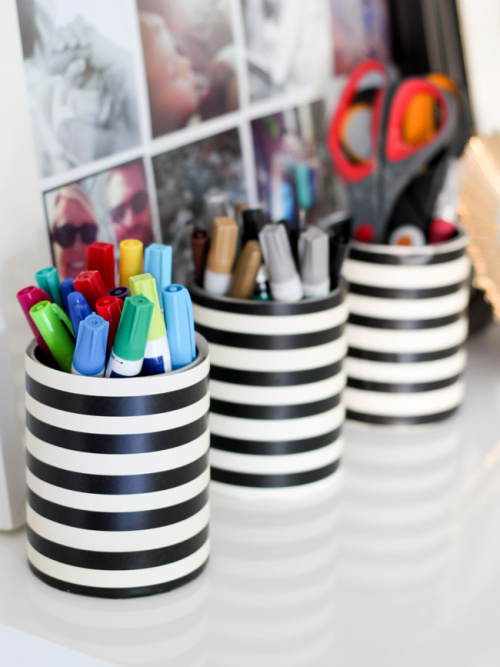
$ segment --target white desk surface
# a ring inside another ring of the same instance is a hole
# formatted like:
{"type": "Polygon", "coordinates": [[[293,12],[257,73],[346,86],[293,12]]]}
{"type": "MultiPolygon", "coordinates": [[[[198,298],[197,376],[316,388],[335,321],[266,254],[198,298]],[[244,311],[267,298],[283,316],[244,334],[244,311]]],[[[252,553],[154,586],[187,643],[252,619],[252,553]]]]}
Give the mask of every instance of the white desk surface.
{"type": "Polygon", "coordinates": [[[345,429],[345,452],[343,468],[335,492],[298,505],[261,506],[212,495],[212,555],[206,571],[195,581],[172,592],[153,597],[122,601],[86,598],[50,588],[30,574],[25,559],[25,530],[0,535],[0,664],[5,665],[89,665],[108,664],[173,667],[331,667],[423,667],[497,667],[500,663],[500,633],[498,629],[498,606],[500,598],[500,327],[491,327],[470,342],[466,401],[456,416],[440,424],[412,429],[362,428],[348,423],[345,429]]]}

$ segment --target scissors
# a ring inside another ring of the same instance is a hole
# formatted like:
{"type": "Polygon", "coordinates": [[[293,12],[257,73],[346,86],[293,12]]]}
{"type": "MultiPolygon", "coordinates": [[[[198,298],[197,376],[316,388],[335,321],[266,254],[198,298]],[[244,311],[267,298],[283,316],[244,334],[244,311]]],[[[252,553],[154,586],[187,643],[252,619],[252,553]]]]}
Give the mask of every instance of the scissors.
{"type": "Polygon", "coordinates": [[[396,68],[377,60],[368,60],[355,68],[342,94],[328,131],[328,146],[336,172],[346,186],[353,214],[353,236],[359,241],[380,243],[385,240],[389,220],[398,199],[405,189],[452,141],[457,127],[457,109],[452,95],[425,79],[411,78],[401,82],[396,68]],[[424,136],[408,139],[409,114],[414,114],[415,100],[423,97],[432,100],[436,120],[424,136]]]}

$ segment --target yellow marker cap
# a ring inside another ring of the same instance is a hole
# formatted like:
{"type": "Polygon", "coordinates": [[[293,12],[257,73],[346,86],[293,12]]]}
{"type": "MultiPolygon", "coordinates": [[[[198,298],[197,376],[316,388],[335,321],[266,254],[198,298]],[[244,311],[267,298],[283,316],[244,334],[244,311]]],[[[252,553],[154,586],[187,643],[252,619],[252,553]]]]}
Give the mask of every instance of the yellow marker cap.
{"type": "Polygon", "coordinates": [[[120,243],[119,279],[119,285],[121,286],[130,287],[130,277],[142,274],[143,272],[143,244],[141,241],[134,239],[126,239],[120,243]]]}
{"type": "Polygon", "coordinates": [[[132,295],[136,295],[141,294],[149,299],[153,304],[153,313],[149,330],[148,340],[156,340],[166,335],[166,330],[165,321],[160,309],[156,283],[155,279],[148,273],[134,276],[130,278],[130,289],[132,295]]]}

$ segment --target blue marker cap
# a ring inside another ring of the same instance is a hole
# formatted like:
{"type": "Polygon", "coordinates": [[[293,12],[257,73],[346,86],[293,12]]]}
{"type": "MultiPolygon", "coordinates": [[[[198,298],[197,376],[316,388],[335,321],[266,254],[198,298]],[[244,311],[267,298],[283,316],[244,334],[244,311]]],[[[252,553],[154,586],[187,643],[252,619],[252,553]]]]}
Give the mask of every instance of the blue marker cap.
{"type": "Polygon", "coordinates": [[[156,243],[152,243],[145,249],[144,262],[144,274],[149,273],[155,279],[157,288],[159,304],[162,304],[162,293],[163,289],[171,284],[172,274],[172,246],[156,243]]]}
{"type": "Polygon", "coordinates": [[[105,367],[106,359],[107,340],[109,327],[109,323],[100,316],[94,313],[90,313],[80,324],[73,359],[73,367],[75,371],[81,375],[90,376],[97,376],[102,375],[105,367]]]}
{"type": "Polygon", "coordinates": [[[69,314],[75,336],[77,338],[80,322],[93,312],[91,310],[82,292],[74,291],[68,295],[68,306],[69,314]]]}
{"type": "Polygon", "coordinates": [[[57,271],[55,267],[47,267],[36,272],[35,277],[39,287],[47,292],[53,301],[63,308],[63,302],[61,285],[57,271]]]}
{"type": "Polygon", "coordinates": [[[69,294],[75,291],[73,283],[73,278],[67,278],[61,283],[61,287],[63,303],[64,310],[68,313],[68,298],[69,294]]]}
{"type": "Polygon", "coordinates": [[[195,333],[191,298],[188,290],[181,285],[173,284],[164,288],[162,293],[168,340],[171,357],[172,370],[176,370],[193,362],[196,357],[195,333]]]}

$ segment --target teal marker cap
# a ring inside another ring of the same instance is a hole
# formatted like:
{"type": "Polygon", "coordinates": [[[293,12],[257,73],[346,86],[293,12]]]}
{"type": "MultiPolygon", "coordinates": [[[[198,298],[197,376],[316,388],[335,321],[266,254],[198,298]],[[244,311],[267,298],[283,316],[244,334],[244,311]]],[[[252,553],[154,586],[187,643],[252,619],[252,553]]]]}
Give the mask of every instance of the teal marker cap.
{"type": "Polygon", "coordinates": [[[138,294],[125,299],[124,306],[113,346],[113,350],[114,354],[122,359],[130,361],[137,361],[144,357],[145,350],[154,307],[152,302],[142,294],[138,294]]]}
{"type": "Polygon", "coordinates": [[[54,358],[61,369],[66,372],[70,372],[72,363],[75,346],[71,321],[61,307],[56,304],[45,300],[34,305],[30,310],[30,314],[36,326],[40,332],[54,358]]]}
{"type": "Polygon", "coordinates": [[[164,288],[171,284],[172,280],[172,246],[156,243],[152,243],[145,249],[144,262],[144,274],[149,274],[155,279],[159,304],[162,305],[162,293],[164,288]]]}
{"type": "Polygon", "coordinates": [[[41,289],[45,290],[55,303],[59,305],[62,309],[64,307],[62,291],[60,280],[57,271],[55,267],[47,267],[36,272],[35,276],[38,285],[41,289]]]}

